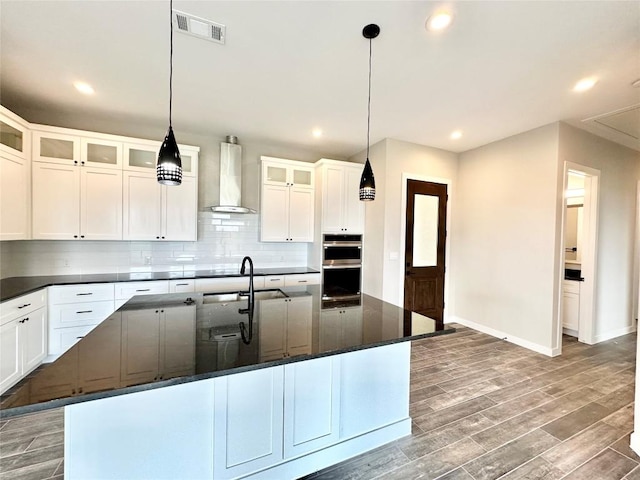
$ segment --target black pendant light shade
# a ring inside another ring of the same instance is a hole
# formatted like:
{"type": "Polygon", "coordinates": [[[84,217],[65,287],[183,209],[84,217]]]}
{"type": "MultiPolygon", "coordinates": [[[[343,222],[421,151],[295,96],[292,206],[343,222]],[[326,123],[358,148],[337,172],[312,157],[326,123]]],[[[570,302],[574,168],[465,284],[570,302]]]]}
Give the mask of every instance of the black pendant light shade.
{"type": "Polygon", "coordinates": [[[172,113],[172,67],[173,47],[172,0],[170,0],[170,67],[169,90],[169,128],[159,151],[157,165],[157,180],[160,184],[172,186],[180,185],[182,178],[182,166],[181,159],[177,143],[173,132],[171,119],[172,113]]]}
{"type": "Polygon", "coordinates": [[[373,201],[375,198],[375,181],[373,172],[368,158],[367,159],[363,171],[360,182],[359,193],[359,197],[361,201],[373,201]]]}
{"type": "Polygon", "coordinates": [[[157,181],[162,184],[174,186],[181,184],[182,176],[182,170],[181,157],[172,127],[170,126],[159,151],[157,166],[157,181]]]}
{"type": "Polygon", "coordinates": [[[377,37],[380,32],[379,26],[375,24],[369,24],[363,28],[362,35],[369,40],[370,44],[369,61],[368,92],[367,136],[367,141],[366,162],[361,177],[359,191],[359,199],[362,201],[373,201],[375,198],[375,181],[374,176],[369,159],[370,135],[370,122],[371,88],[371,71],[372,49],[372,39],[377,37]]]}

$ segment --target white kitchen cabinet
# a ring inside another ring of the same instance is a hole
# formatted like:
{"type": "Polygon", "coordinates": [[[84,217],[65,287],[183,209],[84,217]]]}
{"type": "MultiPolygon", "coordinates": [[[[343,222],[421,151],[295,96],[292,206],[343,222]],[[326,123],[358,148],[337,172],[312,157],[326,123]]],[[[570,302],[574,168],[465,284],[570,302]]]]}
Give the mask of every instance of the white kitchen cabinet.
{"type": "Polygon", "coordinates": [[[70,240],[75,239],[98,240],[122,240],[122,171],[116,170],[51,163],[34,162],[32,166],[32,230],[34,239],[70,240]]]}
{"type": "Polygon", "coordinates": [[[182,184],[178,186],[166,186],[158,183],[155,174],[135,171],[125,171],[123,182],[124,210],[123,229],[123,239],[128,240],[162,240],[197,241],[197,177],[183,177],[182,184]]]}
{"type": "Polygon", "coordinates": [[[340,408],[340,371],[341,359],[337,356],[333,356],[285,365],[284,370],[284,459],[291,458],[325,448],[338,442],[339,436],[340,408]]]}
{"type": "Polygon", "coordinates": [[[261,214],[261,241],[268,242],[312,242],[314,230],[314,168],[301,162],[262,156],[261,214]]]}
{"type": "MultiPolygon", "coordinates": [[[[160,141],[138,140],[136,142],[124,142],[124,169],[130,171],[136,171],[142,173],[148,173],[155,176],[158,154],[161,145],[160,141]]],[[[183,177],[197,177],[198,167],[199,148],[179,144],[178,147],[180,152],[182,164],[183,177]]]]}
{"type": "Polygon", "coordinates": [[[182,280],[169,280],[169,293],[176,293],[195,292],[195,279],[186,279],[182,280]]]}
{"type": "Polygon", "coordinates": [[[118,170],[122,170],[123,146],[122,137],[85,131],[39,125],[34,125],[33,136],[33,160],[39,162],[53,163],[71,166],[82,166],[118,170]]]}
{"type": "Polygon", "coordinates": [[[285,275],[284,282],[286,287],[298,286],[317,285],[321,283],[321,273],[308,273],[306,274],[293,274],[285,275]]]}
{"type": "Polygon", "coordinates": [[[259,311],[259,348],[261,361],[273,360],[303,354],[311,353],[312,321],[312,296],[306,296],[280,299],[266,300],[260,301],[258,305],[259,311]]]}
{"type": "Polygon", "coordinates": [[[124,305],[128,300],[137,295],[147,295],[164,294],[169,293],[169,281],[165,280],[158,280],[154,281],[120,282],[115,284],[115,308],[117,309],[124,305]]]}
{"type": "Polygon", "coordinates": [[[113,313],[115,309],[114,298],[114,283],[97,283],[95,284],[86,284],[55,286],[49,287],[49,344],[48,351],[50,360],[57,358],[65,352],[113,313]]]}
{"type": "Polygon", "coordinates": [[[563,329],[569,330],[567,333],[577,336],[579,331],[580,311],[580,281],[563,280],[563,293],[562,297],[563,305],[563,329]]]}
{"type": "Polygon", "coordinates": [[[220,479],[238,478],[279,462],[283,459],[283,396],[284,380],[282,367],[275,367],[215,378],[214,415],[214,473],[213,478],[220,479]]]}
{"type": "Polygon", "coordinates": [[[22,240],[30,238],[30,167],[31,163],[30,146],[30,132],[26,122],[0,105],[0,241],[9,240],[22,240]]]}
{"type": "Polygon", "coordinates": [[[47,352],[47,314],[44,291],[26,295],[2,304],[0,307],[2,311],[0,317],[0,393],[7,390],[40,364],[47,352]]]}
{"type": "Polygon", "coordinates": [[[123,386],[132,385],[179,376],[193,374],[195,370],[195,330],[196,314],[195,305],[180,306],[152,309],[128,310],[122,311],[121,382],[123,386]]]}
{"type": "Polygon", "coordinates": [[[326,159],[322,159],[316,163],[318,184],[320,185],[322,201],[320,202],[322,210],[321,215],[321,233],[348,234],[364,234],[364,220],[365,214],[364,203],[359,200],[359,184],[363,166],[359,164],[326,159]]]}

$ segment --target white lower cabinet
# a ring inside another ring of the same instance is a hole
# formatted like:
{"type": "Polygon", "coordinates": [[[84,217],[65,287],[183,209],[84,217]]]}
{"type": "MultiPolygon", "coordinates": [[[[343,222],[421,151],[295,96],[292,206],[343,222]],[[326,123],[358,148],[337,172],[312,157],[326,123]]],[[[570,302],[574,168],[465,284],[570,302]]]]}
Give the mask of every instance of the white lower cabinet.
{"type": "Polygon", "coordinates": [[[569,333],[577,335],[579,330],[580,310],[580,281],[563,280],[563,293],[562,297],[563,305],[563,320],[562,325],[564,329],[571,330],[569,333]]]}
{"type": "Polygon", "coordinates": [[[340,406],[340,369],[341,359],[337,356],[332,356],[291,364],[284,367],[285,374],[284,385],[285,390],[284,399],[284,458],[289,459],[322,449],[338,442],[339,438],[340,406]]]}
{"type": "Polygon", "coordinates": [[[65,352],[113,313],[115,309],[114,300],[114,284],[108,283],[98,283],[94,284],[86,284],[55,286],[49,287],[49,343],[48,348],[49,360],[53,360],[65,352]]]}
{"type": "Polygon", "coordinates": [[[322,310],[320,314],[321,318],[319,340],[321,350],[334,350],[362,344],[362,306],[358,307],[350,307],[339,309],[330,309],[322,310]]]}
{"type": "MultiPolygon", "coordinates": [[[[203,293],[218,293],[244,291],[248,291],[249,287],[249,276],[235,276],[233,277],[203,278],[199,278],[195,280],[195,291],[203,293]]],[[[265,288],[264,277],[255,275],[253,283],[255,291],[256,290],[265,288]]]]}
{"type": "Polygon", "coordinates": [[[312,296],[302,296],[282,299],[262,300],[259,304],[259,349],[261,361],[273,360],[303,354],[311,353],[312,321],[312,296]]]}
{"type": "Polygon", "coordinates": [[[214,449],[214,478],[219,479],[236,478],[270,466],[281,461],[283,457],[283,367],[273,367],[219,378],[215,380],[214,449]]]}
{"type": "Polygon", "coordinates": [[[0,315],[0,393],[7,390],[40,364],[47,354],[47,320],[46,297],[45,291],[41,291],[20,297],[2,304],[0,315]]]}

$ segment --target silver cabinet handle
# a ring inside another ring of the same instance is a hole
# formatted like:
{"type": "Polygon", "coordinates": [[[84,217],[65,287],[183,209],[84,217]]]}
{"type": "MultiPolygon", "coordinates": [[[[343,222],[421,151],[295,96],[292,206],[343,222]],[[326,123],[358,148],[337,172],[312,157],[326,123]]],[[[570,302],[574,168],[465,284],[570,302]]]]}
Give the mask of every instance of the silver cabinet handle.
{"type": "Polygon", "coordinates": [[[138,289],[135,291],[139,292],[150,291],[150,289],[138,289]]]}
{"type": "Polygon", "coordinates": [[[75,313],[79,314],[88,313],[92,313],[92,310],[86,310],[84,311],[78,311],[75,313]]]}
{"type": "Polygon", "coordinates": [[[81,293],[75,294],[78,296],[88,296],[94,294],[91,292],[87,293],[81,293]]]}

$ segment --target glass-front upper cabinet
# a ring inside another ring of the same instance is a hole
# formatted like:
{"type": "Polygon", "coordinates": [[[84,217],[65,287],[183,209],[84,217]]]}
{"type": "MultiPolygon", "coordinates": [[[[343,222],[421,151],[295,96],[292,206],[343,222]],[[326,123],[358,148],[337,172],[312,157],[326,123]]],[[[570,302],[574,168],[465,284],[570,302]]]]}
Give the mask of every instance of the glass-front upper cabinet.
{"type": "Polygon", "coordinates": [[[80,137],[63,133],[46,132],[33,130],[33,160],[42,162],[78,165],[80,164],[80,137]]]}
{"type": "Polygon", "coordinates": [[[15,120],[11,117],[17,117],[3,107],[0,107],[0,151],[14,155],[23,159],[27,158],[29,143],[29,132],[26,126],[15,120]]]}
{"type": "Polygon", "coordinates": [[[304,162],[261,156],[263,167],[263,183],[270,185],[292,186],[314,188],[314,167],[312,164],[304,165],[304,162]]]}
{"type": "MultiPolygon", "coordinates": [[[[128,170],[155,173],[158,153],[161,143],[159,142],[151,142],[147,143],[124,143],[124,169],[128,170]]],[[[182,167],[184,176],[197,176],[197,170],[198,151],[190,148],[179,145],[178,147],[181,155],[182,167]]]]}
{"type": "Polygon", "coordinates": [[[106,168],[122,169],[123,147],[123,143],[104,139],[81,138],[81,164],[90,166],[106,168]]]}

